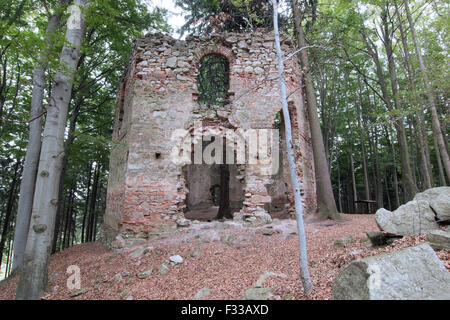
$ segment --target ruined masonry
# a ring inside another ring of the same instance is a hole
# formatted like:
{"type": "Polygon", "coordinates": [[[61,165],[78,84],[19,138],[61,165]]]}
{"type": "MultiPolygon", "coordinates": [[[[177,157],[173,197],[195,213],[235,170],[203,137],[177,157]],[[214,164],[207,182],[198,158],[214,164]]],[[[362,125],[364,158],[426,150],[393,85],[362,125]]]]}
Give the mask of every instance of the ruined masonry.
{"type": "MultiPolygon", "coordinates": [[[[203,131],[227,129],[275,129],[277,116],[282,109],[273,34],[261,32],[249,34],[223,33],[206,38],[193,36],[181,41],[162,34],[149,34],[137,40],[121,83],[116,104],[106,212],[103,226],[104,238],[108,244],[119,235],[130,238],[149,238],[153,235],[174,228],[176,219],[183,218],[186,212],[205,209],[214,206],[214,188],[218,186],[220,178],[218,165],[178,165],[173,163],[170,156],[174,146],[172,135],[176,129],[194,130],[195,124],[201,122],[203,131]],[[229,79],[228,102],[222,106],[205,106],[198,102],[199,93],[197,83],[198,67],[202,58],[212,54],[224,56],[229,64],[229,79]]],[[[292,217],[295,213],[284,139],[284,126],[281,120],[280,135],[280,169],[276,175],[266,176],[258,174],[258,164],[230,165],[230,183],[229,190],[230,206],[236,219],[256,220],[269,214],[273,217],[292,217]]],[[[302,93],[301,76],[297,60],[294,56],[285,62],[289,109],[292,122],[296,162],[304,200],[305,214],[314,211],[316,207],[314,168],[309,126],[302,93]]],[[[282,38],[282,48],[286,55],[295,51],[294,43],[289,38],[282,38]]]]}

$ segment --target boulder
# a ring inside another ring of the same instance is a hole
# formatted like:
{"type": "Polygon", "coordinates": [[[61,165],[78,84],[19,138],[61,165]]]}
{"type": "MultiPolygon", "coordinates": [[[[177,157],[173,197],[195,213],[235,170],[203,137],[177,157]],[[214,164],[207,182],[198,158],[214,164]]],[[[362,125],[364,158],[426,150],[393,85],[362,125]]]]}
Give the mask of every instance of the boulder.
{"type": "Polygon", "coordinates": [[[260,276],[257,281],[255,285],[255,288],[261,288],[265,282],[269,277],[276,277],[287,278],[287,275],[281,273],[277,273],[266,271],[264,271],[260,276]]]}
{"type": "Polygon", "coordinates": [[[265,228],[262,230],[262,234],[268,236],[270,236],[274,234],[275,230],[272,228],[265,228]]]}
{"type": "Polygon", "coordinates": [[[77,297],[86,293],[87,291],[88,290],[84,288],[82,289],[81,289],[74,291],[69,294],[69,297],[74,298],[72,297],[77,297]]]}
{"type": "Polygon", "coordinates": [[[349,236],[347,237],[335,240],[334,245],[335,248],[347,247],[349,245],[354,243],[355,241],[355,239],[351,236],[349,236]]]}
{"type": "Polygon", "coordinates": [[[428,189],[423,192],[416,194],[416,195],[413,200],[418,200],[430,202],[435,198],[442,194],[449,194],[450,192],[450,187],[436,187],[438,188],[434,188],[428,189]]]}
{"type": "Polygon", "coordinates": [[[427,239],[433,249],[438,250],[445,250],[450,249],[450,227],[447,231],[437,230],[431,232],[427,235],[427,239]]]}
{"type": "Polygon", "coordinates": [[[271,296],[273,292],[273,288],[268,287],[270,288],[251,288],[245,291],[244,300],[266,300],[271,296]]]}
{"type": "Polygon", "coordinates": [[[137,248],[132,252],[128,255],[129,258],[134,260],[139,258],[144,255],[144,253],[145,249],[143,247],[139,247],[137,248]]]}
{"type": "Polygon", "coordinates": [[[438,187],[436,188],[432,188],[420,193],[415,196],[414,200],[419,201],[427,201],[436,214],[438,220],[443,221],[450,221],[450,187],[438,187]]]}
{"type": "Polygon", "coordinates": [[[153,271],[153,269],[150,269],[144,272],[140,273],[137,274],[137,278],[142,279],[146,279],[150,277],[153,271]]]}
{"type": "Polygon", "coordinates": [[[169,258],[171,262],[175,263],[176,264],[181,264],[185,261],[184,260],[180,255],[174,255],[176,256],[172,256],[169,258]]]}
{"type": "Polygon", "coordinates": [[[203,288],[201,289],[195,294],[194,299],[202,299],[210,295],[211,294],[211,290],[208,288],[203,288]]]}
{"type": "Polygon", "coordinates": [[[426,243],[421,245],[394,252],[382,254],[362,259],[355,260],[341,270],[333,282],[333,299],[339,300],[450,300],[450,275],[431,247],[426,243]]]}
{"type": "Polygon", "coordinates": [[[177,219],[176,223],[178,228],[186,228],[190,226],[191,224],[190,220],[184,218],[180,218],[178,219],[177,219]]]}
{"type": "Polygon", "coordinates": [[[444,221],[450,221],[450,192],[448,193],[443,193],[439,195],[430,201],[430,206],[436,214],[438,220],[443,222],[444,221]]]}
{"type": "Polygon", "coordinates": [[[168,267],[167,263],[162,263],[164,264],[161,264],[158,270],[159,274],[164,275],[168,274],[170,271],[169,267],[168,267]]]}
{"type": "Polygon", "coordinates": [[[415,234],[425,234],[433,230],[439,229],[439,227],[435,220],[435,214],[431,209],[427,201],[419,200],[415,200],[401,206],[393,212],[387,210],[382,208],[377,211],[375,215],[375,219],[379,228],[383,231],[393,235],[399,235],[403,236],[415,234]]]}
{"type": "Polygon", "coordinates": [[[396,236],[392,236],[385,232],[379,231],[369,231],[365,233],[373,246],[385,246],[391,244],[397,239],[400,237],[396,236]]]}

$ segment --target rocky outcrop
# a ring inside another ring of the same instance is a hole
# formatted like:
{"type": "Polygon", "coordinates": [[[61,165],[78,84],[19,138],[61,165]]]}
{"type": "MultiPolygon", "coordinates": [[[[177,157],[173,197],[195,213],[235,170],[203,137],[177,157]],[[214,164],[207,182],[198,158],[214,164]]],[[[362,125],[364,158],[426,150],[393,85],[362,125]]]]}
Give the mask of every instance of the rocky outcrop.
{"type": "Polygon", "coordinates": [[[389,235],[403,236],[417,234],[426,234],[435,230],[439,230],[438,223],[450,221],[450,187],[440,187],[429,189],[416,195],[413,200],[401,206],[392,212],[382,208],[376,212],[375,217],[379,229],[389,235]]]}
{"type": "Polygon", "coordinates": [[[436,215],[437,219],[440,221],[450,221],[450,187],[440,187],[429,189],[416,195],[414,199],[416,201],[426,201],[432,209],[436,215]]]}
{"type": "Polygon", "coordinates": [[[435,214],[431,209],[428,202],[420,200],[408,202],[407,204],[401,206],[393,212],[383,209],[379,209],[374,216],[378,226],[381,230],[390,234],[403,236],[417,234],[425,234],[433,230],[440,229],[435,219],[435,214]]]}
{"type": "Polygon", "coordinates": [[[446,250],[450,249],[450,227],[447,231],[437,230],[431,232],[427,235],[427,239],[433,249],[438,250],[446,250]]]}
{"type": "Polygon", "coordinates": [[[403,250],[356,260],[343,268],[334,281],[333,288],[333,299],[338,300],[445,300],[450,299],[450,274],[428,244],[423,244],[418,246],[408,248],[403,250]]]}

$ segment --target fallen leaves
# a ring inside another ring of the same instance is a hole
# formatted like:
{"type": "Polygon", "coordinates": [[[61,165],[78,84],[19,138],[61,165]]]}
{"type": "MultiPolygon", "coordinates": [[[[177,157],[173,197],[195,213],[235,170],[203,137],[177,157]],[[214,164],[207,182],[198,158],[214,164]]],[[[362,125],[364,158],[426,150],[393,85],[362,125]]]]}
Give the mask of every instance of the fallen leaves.
{"type": "MultiPolygon", "coordinates": [[[[380,249],[371,247],[365,235],[365,231],[378,229],[372,215],[343,215],[347,221],[340,223],[321,222],[306,224],[308,256],[310,271],[315,290],[310,296],[304,297],[299,272],[298,241],[297,236],[291,234],[286,237],[276,233],[269,237],[254,232],[250,234],[245,228],[238,230],[231,228],[219,231],[233,241],[194,241],[177,241],[172,237],[169,245],[163,241],[156,243],[148,243],[143,247],[153,248],[143,251],[139,258],[140,264],[136,265],[135,261],[129,257],[130,252],[114,253],[106,251],[100,243],[94,243],[78,245],[52,256],[49,268],[49,289],[45,295],[45,299],[78,299],[95,300],[124,299],[130,297],[135,300],[146,299],[168,300],[173,299],[193,299],[200,289],[210,288],[210,293],[203,299],[242,299],[246,291],[254,286],[264,272],[283,274],[288,277],[268,277],[263,284],[265,288],[273,288],[273,299],[285,300],[296,299],[331,299],[333,280],[341,268],[353,260],[385,252],[389,252],[420,244],[426,241],[426,236],[408,236],[396,241],[391,245],[380,249]],[[81,271],[82,288],[87,289],[83,294],[70,298],[66,283],[68,277],[66,270],[69,265],[78,265],[81,271]],[[132,275],[142,274],[151,269],[157,270],[174,255],[184,256],[184,261],[176,265],[167,265],[168,273],[163,275],[158,272],[153,272],[145,279],[139,279],[132,275]],[[335,240],[351,237],[356,241],[350,241],[345,247],[334,248],[335,240]],[[113,281],[117,274],[131,275],[119,281],[113,281]]],[[[0,299],[14,299],[17,279],[14,279],[0,289],[0,299]]],[[[450,271],[450,249],[436,253],[450,271]]]]}

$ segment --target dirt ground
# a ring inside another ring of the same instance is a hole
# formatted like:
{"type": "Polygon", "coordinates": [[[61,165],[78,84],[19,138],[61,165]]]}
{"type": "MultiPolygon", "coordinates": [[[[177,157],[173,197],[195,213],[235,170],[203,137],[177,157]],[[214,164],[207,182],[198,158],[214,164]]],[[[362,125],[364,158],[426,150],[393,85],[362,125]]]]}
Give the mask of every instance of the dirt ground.
{"type": "MultiPolygon", "coordinates": [[[[151,299],[194,299],[195,294],[202,288],[210,288],[210,295],[202,299],[242,299],[247,289],[251,288],[265,271],[285,275],[268,277],[262,287],[273,287],[273,295],[270,299],[288,300],[293,299],[331,299],[332,283],[339,270],[354,259],[390,251],[397,250],[425,242],[425,236],[410,236],[396,241],[393,245],[383,248],[372,248],[364,232],[377,229],[373,215],[343,215],[345,221],[338,223],[329,221],[319,222],[310,222],[306,224],[309,267],[315,290],[308,298],[303,295],[299,271],[298,244],[295,220],[278,220],[272,224],[273,235],[263,235],[262,231],[268,227],[249,227],[233,221],[223,222],[196,222],[187,230],[178,230],[150,242],[141,244],[115,252],[106,250],[100,242],[78,245],[52,256],[49,269],[49,285],[43,299],[55,300],[60,299],[100,300],[107,299],[126,299],[130,300],[151,299]],[[67,288],[67,281],[71,274],[66,274],[67,268],[72,265],[79,266],[81,273],[81,286],[87,292],[73,298],[68,295],[74,291],[67,288]],[[160,265],[174,255],[179,255],[185,259],[183,263],[169,267],[169,272],[163,275],[159,273],[160,265]],[[335,240],[351,236],[355,240],[347,246],[338,248],[334,246],[335,240]],[[139,279],[136,275],[152,269],[151,275],[145,279],[139,279]]],[[[13,279],[5,285],[0,287],[0,299],[14,299],[17,279],[13,279]]],[[[450,250],[438,252],[438,256],[450,271],[450,250]]]]}

